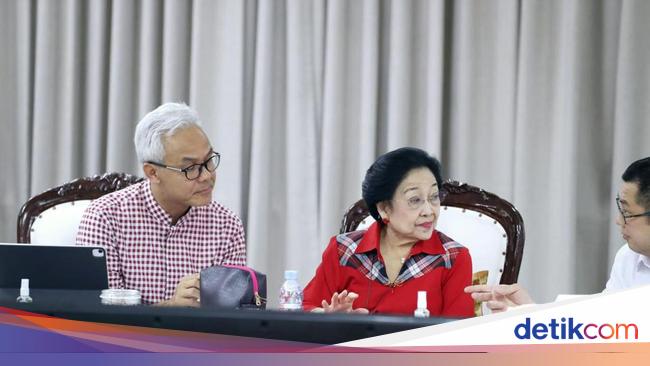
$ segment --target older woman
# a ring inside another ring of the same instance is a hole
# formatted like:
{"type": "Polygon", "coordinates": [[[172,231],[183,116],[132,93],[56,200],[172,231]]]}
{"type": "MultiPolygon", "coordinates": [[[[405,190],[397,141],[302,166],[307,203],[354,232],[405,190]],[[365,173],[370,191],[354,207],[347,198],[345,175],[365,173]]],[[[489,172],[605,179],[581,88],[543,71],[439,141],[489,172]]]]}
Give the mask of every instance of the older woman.
{"type": "Polygon", "coordinates": [[[346,233],[333,237],[323,254],[322,262],[317,269],[314,277],[305,288],[303,304],[306,310],[332,312],[383,313],[412,314],[416,308],[418,291],[426,291],[428,308],[432,316],[449,316],[460,317],[473,315],[473,299],[462,290],[471,283],[472,271],[471,258],[467,249],[435,229],[440,210],[440,189],[442,182],[440,162],[423,151],[415,148],[401,148],[382,155],[367,171],[362,187],[362,194],[372,216],[376,221],[368,229],[346,233]]]}

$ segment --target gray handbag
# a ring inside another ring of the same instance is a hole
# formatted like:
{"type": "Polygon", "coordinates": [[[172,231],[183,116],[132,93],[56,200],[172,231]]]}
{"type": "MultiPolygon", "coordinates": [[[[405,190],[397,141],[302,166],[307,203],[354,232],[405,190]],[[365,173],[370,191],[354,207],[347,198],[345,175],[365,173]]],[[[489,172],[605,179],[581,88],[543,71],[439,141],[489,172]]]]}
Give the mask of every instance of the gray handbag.
{"type": "Polygon", "coordinates": [[[219,265],[203,269],[200,274],[200,301],[202,307],[226,308],[229,309],[244,308],[265,309],[266,305],[266,275],[258,272],[249,267],[232,265],[219,265]]]}

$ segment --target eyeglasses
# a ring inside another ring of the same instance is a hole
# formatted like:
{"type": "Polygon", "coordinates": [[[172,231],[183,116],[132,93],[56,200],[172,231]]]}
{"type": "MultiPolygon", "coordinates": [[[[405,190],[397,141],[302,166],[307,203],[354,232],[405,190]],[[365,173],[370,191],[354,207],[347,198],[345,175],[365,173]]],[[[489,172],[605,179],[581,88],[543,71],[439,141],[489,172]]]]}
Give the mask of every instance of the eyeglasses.
{"type": "Polygon", "coordinates": [[[442,199],[444,199],[444,192],[436,192],[427,199],[419,196],[414,196],[406,200],[405,200],[409,208],[415,210],[421,209],[425,202],[429,202],[430,205],[434,207],[440,205],[442,199]]]}
{"type": "Polygon", "coordinates": [[[219,165],[220,161],[220,154],[216,152],[205,161],[203,163],[191,165],[185,168],[178,168],[169,166],[159,163],[151,161],[148,161],[148,163],[153,165],[172,170],[183,173],[188,180],[195,180],[199,178],[203,172],[203,169],[205,169],[209,172],[214,172],[219,165]]]}
{"type": "Polygon", "coordinates": [[[645,212],[640,214],[627,214],[622,207],[620,202],[620,198],[618,195],[616,198],[616,202],[618,210],[622,217],[625,224],[627,224],[627,219],[638,217],[649,216],[650,218],[650,211],[645,212]]]}

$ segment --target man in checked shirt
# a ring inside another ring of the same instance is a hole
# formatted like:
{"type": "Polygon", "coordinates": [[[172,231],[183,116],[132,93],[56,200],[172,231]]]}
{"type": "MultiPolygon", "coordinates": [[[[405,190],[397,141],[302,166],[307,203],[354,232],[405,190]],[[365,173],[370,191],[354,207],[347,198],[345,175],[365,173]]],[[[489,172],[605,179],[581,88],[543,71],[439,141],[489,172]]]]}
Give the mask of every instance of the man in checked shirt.
{"type": "Polygon", "coordinates": [[[199,271],[204,268],[221,264],[246,265],[246,248],[242,221],[231,211],[211,199],[221,155],[214,150],[202,128],[196,112],[184,104],[167,103],[147,114],[137,125],[134,139],[136,151],[146,179],[142,182],[104,196],[92,202],[84,214],[76,240],[77,245],[102,246],[106,249],[109,284],[110,288],[138,289],[141,293],[143,303],[178,306],[198,306],[200,290],[199,271]]]}

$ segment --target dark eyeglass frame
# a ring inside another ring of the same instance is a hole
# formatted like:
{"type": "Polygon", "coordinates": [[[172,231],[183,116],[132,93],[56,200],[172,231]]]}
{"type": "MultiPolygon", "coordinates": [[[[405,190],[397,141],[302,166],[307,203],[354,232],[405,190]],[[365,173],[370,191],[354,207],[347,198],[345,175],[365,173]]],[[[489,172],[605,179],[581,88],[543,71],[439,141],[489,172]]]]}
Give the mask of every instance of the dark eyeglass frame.
{"type": "Polygon", "coordinates": [[[193,164],[185,168],[178,168],[170,166],[160,163],[152,161],[147,161],[147,163],[160,167],[172,170],[178,172],[183,173],[188,180],[195,180],[199,178],[202,174],[204,169],[211,173],[215,171],[218,167],[220,163],[220,153],[214,151],[209,158],[202,163],[197,164],[193,164]],[[195,178],[191,178],[188,176],[188,172],[193,169],[198,166],[198,174],[195,178]],[[208,163],[215,158],[216,158],[215,166],[212,170],[208,167],[208,163]]]}
{"type": "Polygon", "coordinates": [[[625,215],[621,206],[620,202],[620,198],[617,194],[616,200],[616,204],[619,212],[622,217],[625,224],[627,224],[627,219],[638,217],[643,217],[645,216],[650,217],[650,211],[645,212],[640,214],[629,215],[625,215]]]}

